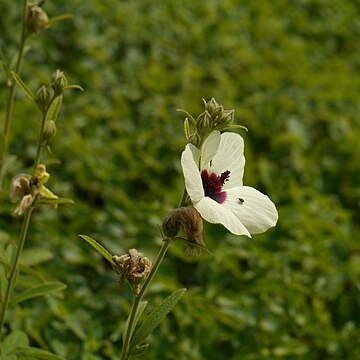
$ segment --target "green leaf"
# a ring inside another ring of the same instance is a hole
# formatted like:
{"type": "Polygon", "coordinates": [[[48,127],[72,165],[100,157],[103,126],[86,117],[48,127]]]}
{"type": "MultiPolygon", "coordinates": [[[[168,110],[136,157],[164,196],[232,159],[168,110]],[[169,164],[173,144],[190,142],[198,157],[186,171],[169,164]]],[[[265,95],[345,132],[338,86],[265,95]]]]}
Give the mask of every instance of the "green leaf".
{"type": "Polygon", "coordinates": [[[62,15],[58,15],[60,16],[52,17],[53,18],[49,19],[48,24],[50,25],[66,20],[70,20],[74,18],[75,17],[71,14],[64,14],[62,15]]]}
{"type": "Polygon", "coordinates": [[[68,85],[63,88],[63,90],[73,89],[77,89],[78,90],[83,91],[83,88],[79,85],[75,85],[75,84],[73,85],[68,85]]]}
{"type": "Polygon", "coordinates": [[[21,346],[16,349],[16,353],[19,357],[21,359],[26,359],[31,360],[29,359],[40,360],[65,360],[64,358],[60,356],[41,349],[25,346],[21,346]]]}
{"type": "Polygon", "coordinates": [[[8,354],[14,352],[15,349],[19,346],[27,346],[28,344],[28,340],[27,336],[24,332],[20,331],[15,331],[6,336],[3,343],[3,347],[4,351],[8,354]]]}
{"type": "Polygon", "coordinates": [[[147,350],[149,346],[149,344],[142,344],[137,346],[132,349],[129,355],[130,355],[130,359],[133,358],[139,358],[139,357],[143,358],[144,354],[147,350]]]}
{"type": "Polygon", "coordinates": [[[59,95],[53,100],[49,108],[46,116],[46,120],[52,120],[56,122],[57,119],[59,114],[60,109],[62,105],[63,100],[63,96],[61,95],[59,95]]]}
{"type": "Polygon", "coordinates": [[[72,199],[66,198],[57,198],[53,199],[41,199],[37,200],[37,203],[40,204],[49,204],[53,205],[66,204],[74,204],[74,202],[72,199]]]}
{"type": "Polygon", "coordinates": [[[20,261],[20,265],[24,266],[28,266],[37,265],[37,264],[51,260],[53,258],[53,254],[49,251],[45,249],[40,248],[36,248],[34,249],[27,249],[23,250],[20,261]]]}
{"type": "Polygon", "coordinates": [[[186,291],[185,287],[184,289],[179,289],[174,292],[157,306],[153,310],[141,325],[137,331],[136,331],[134,336],[131,342],[131,348],[136,348],[136,345],[141,344],[145,339],[160,323],[176,304],[184,294],[186,291]]]}
{"type": "Polygon", "coordinates": [[[17,84],[31,100],[34,101],[35,97],[32,92],[25,84],[21,79],[15,72],[11,71],[11,73],[14,79],[17,84]]]}
{"type": "Polygon", "coordinates": [[[60,282],[49,282],[47,283],[38,285],[32,288],[26,290],[14,297],[11,303],[14,304],[33,298],[47,295],[55,291],[60,291],[66,288],[66,285],[60,282]]]}
{"type": "Polygon", "coordinates": [[[0,246],[0,263],[6,266],[10,266],[9,265],[10,262],[6,252],[4,248],[0,246]]]}
{"type": "Polygon", "coordinates": [[[97,241],[86,235],[79,235],[79,237],[80,237],[84,240],[96,250],[109,262],[113,265],[115,265],[114,261],[113,261],[111,253],[107,250],[99,243],[97,241]]]}
{"type": "MultiPolygon", "coordinates": [[[[146,301],[141,301],[138,307],[136,314],[135,313],[134,325],[136,325],[141,315],[146,307],[148,302],[146,301]]],[[[123,329],[122,334],[123,345],[124,345],[125,337],[127,330],[128,327],[129,317],[128,318],[123,329]]]]}

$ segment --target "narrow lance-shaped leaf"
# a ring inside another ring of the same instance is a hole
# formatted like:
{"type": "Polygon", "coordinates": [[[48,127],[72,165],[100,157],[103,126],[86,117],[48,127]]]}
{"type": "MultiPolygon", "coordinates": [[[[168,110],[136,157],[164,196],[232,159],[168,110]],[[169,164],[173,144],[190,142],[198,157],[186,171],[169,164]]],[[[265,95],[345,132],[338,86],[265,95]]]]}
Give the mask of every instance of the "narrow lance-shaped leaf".
{"type": "Polygon", "coordinates": [[[141,325],[137,331],[136,331],[134,336],[131,342],[131,348],[136,348],[136,345],[141,344],[145,339],[160,323],[163,319],[171,310],[176,304],[184,294],[186,291],[185,287],[184,289],[179,289],[174,292],[157,306],[153,310],[141,325]]]}
{"type": "Polygon", "coordinates": [[[74,202],[72,199],[66,198],[55,198],[53,199],[41,199],[37,200],[37,203],[40,204],[60,205],[61,204],[74,204],[74,202]]]}
{"type": "Polygon", "coordinates": [[[49,352],[38,348],[21,346],[16,349],[16,352],[15,352],[19,359],[28,359],[49,360],[64,360],[66,359],[60,356],[49,352]]]}
{"type": "Polygon", "coordinates": [[[57,16],[56,16],[49,19],[48,24],[50,25],[66,20],[70,20],[74,18],[75,17],[71,14],[65,14],[57,16]]]}
{"type": "MultiPolygon", "coordinates": [[[[146,307],[148,302],[146,301],[141,301],[138,307],[137,311],[135,315],[134,325],[136,325],[141,315],[146,307]]],[[[125,338],[125,334],[126,334],[129,322],[129,318],[128,318],[123,329],[122,334],[123,346],[124,344],[125,338]]]]}
{"type": "Polygon", "coordinates": [[[32,92],[25,84],[19,76],[15,72],[11,71],[11,73],[14,79],[17,84],[31,100],[34,101],[35,97],[32,92]]]}
{"type": "Polygon", "coordinates": [[[75,85],[68,85],[63,88],[63,90],[74,89],[78,90],[83,91],[83,88],[79,85],[73,84],[75,85]]]}
{"type": "Polygon", "coordinates": [[[53,253],[48,250],[41,248],[34,248],[32,249],[27,249],[23,250],[22,255],[20,261],[20,265],[23,266],[30,266],[37,265],[37,264],[51,260],[53,257],[53,253]]]}
{"type": "Polygon", "coordinates": [[[84,240],[96,250],[109,262],[113,265],[115,265],[114,261],[113,261],[111,253],[106,249],[99,243],[97,241],[86,235],[79,235],[79,237],[80,237],[84,240]]]}
{"type": "Polygon", "coordinates": [[[48,282],[50,283],[41,284],[34,287],[26,290],[19,294],[20,295],[15,296],[11,302],[13,304],[19,303],[29,299],[42,296],[47,295],[55,291],[60,291],[66,288],[66,285],[60,282],[48,282]]]}

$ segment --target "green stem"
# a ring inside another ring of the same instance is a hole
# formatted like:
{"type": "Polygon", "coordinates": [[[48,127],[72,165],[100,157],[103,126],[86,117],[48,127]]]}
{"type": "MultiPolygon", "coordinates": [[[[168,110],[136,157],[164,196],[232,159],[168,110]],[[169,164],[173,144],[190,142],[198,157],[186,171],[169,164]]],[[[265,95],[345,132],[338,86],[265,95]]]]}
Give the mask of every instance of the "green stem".
{"type": "MultiPolygon", "coordinates": [[[[12,117],[15,96],[16,83],[12,78],[9,91],[9,95],[6,108],[5,123],[4,122],[3,134],[6,140],[8,137],[12,117]]],[[[19,74],[24,52],[24,47],[27,36],[26,27],[27,5],[27,0],[24,0],[23,3],[22,31],[20,40],[19,49],[17,60],[15,68],[15,73],[19,74]]],[[[2,156],[0,160],[0,180],[3,169],[3,162],[7,154],[7,150],[9,142],[7,142],[7,145],[2,156]]],[[[0,186],[1,189],[1,183],[0,186]]]]}
{"type": "Polygon", "coordinates": [[[9,302],[13,288],[14,288],[16,276],[17,273],[19,260],[27,237],[28,230],[33,208],[29,208],[25,214],[21,230],[19,242],[18,247],[16,251],[15,256],[13,259],[10,270],[8,276],[8,281],[5,294],[3,301],[0,317],[0,341],[2,336],[2,329],[5,319],[5,315],[9,302]]]}
{"type": "Polygon", "coordinates": [[[41,155],[41,151],[43,144],[43,137],[45,126],[47,114],[47,111],[43,111],[42,114],[41,120],[41,124],[39,138],[36,155],[34,163],[34,167],[36,168],[38,164],[39,166],[41,155]]]}
{"type": "Polygon", "coordinates": [[[150,273],[146,278],[144,282],[138,295],[134,299],[130,315],[129,316],[129,321],[125,337],[124,344],[121,355],[121,360],[128,360],[128,354],[131,338],[136,324],[135,322],[136,314],[138,310],[138,307],[149,286],[157,271],[170,245],[172,239],[165,239],[162,245],[154,263],[150,273]]]}
{"type": "MultiPolygon", "coordinates": [[[[131,310],[127,329],[121,354],[121,360],[128,360],[129,353],[128,355],[131,340],[136,324],[135,320],[139,305],[146,292],[158,269],[161,264],[168,249],[171,243],[172,238],[164,239],[163,243],[155,260],[152,268],[149,274],[146,278],[138,294],[134,298],[131,310]]],[[[187,194],[186,189],[184,189],[181,200],[179,206],[180,207],[185,205],[187,194]]]]}

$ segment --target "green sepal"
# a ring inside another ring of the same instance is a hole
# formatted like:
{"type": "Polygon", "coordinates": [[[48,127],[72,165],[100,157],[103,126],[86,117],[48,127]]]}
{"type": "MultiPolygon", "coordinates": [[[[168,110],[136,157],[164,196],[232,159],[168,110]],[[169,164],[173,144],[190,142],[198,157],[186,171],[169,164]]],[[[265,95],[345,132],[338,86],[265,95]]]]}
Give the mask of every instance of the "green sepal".
{"type": "Polygon", "coordinates": [[[197,122],[194,118],[190,113],[183,109],[177,109],[178,112],[182,112],[186,114],[191,123],[195,126],[196,126],[197,122]]]}
{"type": "Polygon", "coordinates": [[[160,323],[165,317],[172,309],[184,294],[187,290],[184,288],[175,291],[157,306],[153,310],[149,315],[144,321],[135,333],[131,343],[130,351],[138,345],[143,343],[146,338],[160,323]]]}
{"type": "Polygon", "coordinates": [[[31,90],[27,87],[20,77],[20,76],[15,73],[16,72],[11,71],[11,73],[14,79],[17,84],[24,92],[32,101],[35,101],[35,97],[31,90]]]}
{"type": "Polygon", "coordinates": [[[53,120],[55,123],[57,119],[59,114],[60,109],[62,105],[63,100],[63,96],[61,95],[59,95],[53,100],[47,112],[46,116],[46,120],[53,120]]]}
{"type": "Polygon", "coordinates": [[[186,139],[187,140],[189,139],[191,135],[190,128],[189,119],[187,118],[185,118],[184,123],[184,131],[186,139]]]}
{"type": "Polygon", "coordinates": [[[77,235],[80,237],[84,240],[90,245],[97,251],[110,263],[115,266],[116,265],[113,260],[112,257],[111,253],[98,242],[90,237],[86,235],[77,235]]]}

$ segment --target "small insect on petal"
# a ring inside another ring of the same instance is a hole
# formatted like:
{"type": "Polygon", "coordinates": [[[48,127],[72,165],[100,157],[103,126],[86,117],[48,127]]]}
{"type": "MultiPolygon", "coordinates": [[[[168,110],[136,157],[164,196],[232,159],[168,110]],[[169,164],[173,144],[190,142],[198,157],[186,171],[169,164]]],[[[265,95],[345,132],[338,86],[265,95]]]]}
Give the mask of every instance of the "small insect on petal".
{"type": "Polygon", "coordinates": [[[242,198],[238,198],[238,202],[241,206],[244,202],[244,199],[242,198]]]}

